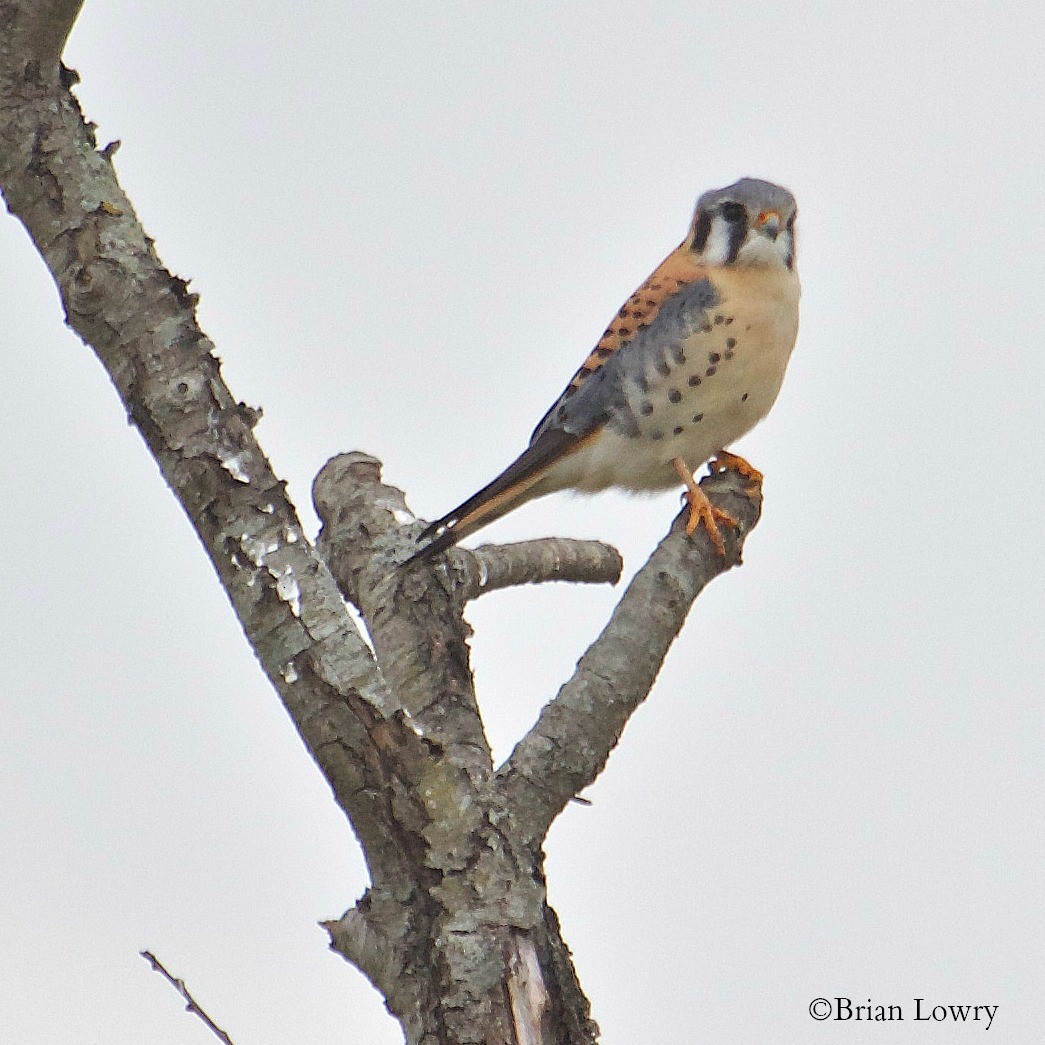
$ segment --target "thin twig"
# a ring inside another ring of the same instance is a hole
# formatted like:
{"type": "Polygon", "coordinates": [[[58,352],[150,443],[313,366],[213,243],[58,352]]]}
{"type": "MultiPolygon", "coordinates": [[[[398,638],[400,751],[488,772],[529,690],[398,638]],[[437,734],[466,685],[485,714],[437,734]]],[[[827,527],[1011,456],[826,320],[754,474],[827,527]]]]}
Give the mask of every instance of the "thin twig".
{"type": "Polygon", "coordinates": [[[158,972],[170,983],[186,1002],[186,1010],[198,1016],[204,1023],[224,1045],[234,1045],[227,1033],[217,1026],[209,1016],[194,999],[181,979],[174,977],[149,950],[139,952],[142,957],[148,961],[154,970],[158,972]]]}

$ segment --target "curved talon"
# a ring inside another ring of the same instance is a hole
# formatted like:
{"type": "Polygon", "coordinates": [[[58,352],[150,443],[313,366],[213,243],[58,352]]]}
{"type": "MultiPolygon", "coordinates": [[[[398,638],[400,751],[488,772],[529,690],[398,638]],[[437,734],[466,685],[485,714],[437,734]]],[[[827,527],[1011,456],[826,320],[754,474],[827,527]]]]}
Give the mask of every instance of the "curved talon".
{"type": "Polygon", "coordinates": [[[713,504],[695,480],[693,475],[682,458],[674,458],[673,465],[686,487],[685,494],[690,510],[686,526],[687,535],[691,535],[702,524],[720,557],[724,556],[726,551],[723,539],[717,524],[721,522],[732,528],[738,525],[736,519],[727,512],[713,504]]]}
{"type": "Polygon", "coordinates": [[[713,474],[731,469],[736,471],[750,481],[753,486],[760,484],[764,478],[763,474],[755,468],[744,458],[721,449],[708,462],[709,468],[713,474]]]}

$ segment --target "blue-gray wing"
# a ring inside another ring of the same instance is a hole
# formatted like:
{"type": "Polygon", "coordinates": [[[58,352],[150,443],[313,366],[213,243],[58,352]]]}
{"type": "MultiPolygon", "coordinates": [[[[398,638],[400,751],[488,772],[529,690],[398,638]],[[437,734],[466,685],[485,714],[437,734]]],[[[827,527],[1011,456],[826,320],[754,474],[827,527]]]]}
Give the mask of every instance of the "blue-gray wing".
{"type": "MultiPolygon", "coordinates": [[[[648,391],[651,383],[661,380],[684,360],[684,341],[695,333],[712,329],[710,311],[719,301],[719,295],[710,281],[703,277],[683,285],[665,298],[648,325],[639,325],[626,337],[622,336],[619,316],[566,389],[535,429],[530,442],[531,448],[555,429],[580,440],[603,425],[625,434],[638,435],[640,425],[633,406],[638,394],[648,391]]],[[[622,312],[628,316],[627,304],[622,312]]]]}
{"type": "Polygon", "coordinates": [[[641,402],[651,383],[660,380],[684,360],[684,341],[695,333],[712,329],[709,312],[720,299],[711,283],[702,276],[679,279],[661,273],[674,260],[671,256],[628,301],[559,399],[537,427],[526,450],[495,479],[448,514],[429,525],[418,538],[425,545],[407,562],[432,556],[529,499],[543,475],[562,459],[576,452],[604,426],[632,435],[640,434],[634,403],[641,402]]]}

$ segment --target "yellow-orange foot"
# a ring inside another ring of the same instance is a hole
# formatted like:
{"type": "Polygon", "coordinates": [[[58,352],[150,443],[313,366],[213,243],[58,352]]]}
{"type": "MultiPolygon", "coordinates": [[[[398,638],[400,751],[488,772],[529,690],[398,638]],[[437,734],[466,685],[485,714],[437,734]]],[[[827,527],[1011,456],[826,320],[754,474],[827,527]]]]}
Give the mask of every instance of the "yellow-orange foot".
{"type": "Polygon", "coordinates": [[[753,487],[760,485],[764,477],[762,473],[752,466],[746,459],[721,449],[707,462],[712,473],[720,472],[730,469],[735,470],[750,481],[753,487]]]}
{"type": "Polygon", "coordinates": [[[680,478],[686,487],[686,496],[690,509],[686,527],[687,534],[691,535],[699,525],[703,526],[720,557],[725,555],[725,545],[718,526],[720,522],[730,527],[736,527],[737,521],[730,514],[714,505],[696,482],[692,472],[682,458],[675,458],[673,464],[680,478]]]}

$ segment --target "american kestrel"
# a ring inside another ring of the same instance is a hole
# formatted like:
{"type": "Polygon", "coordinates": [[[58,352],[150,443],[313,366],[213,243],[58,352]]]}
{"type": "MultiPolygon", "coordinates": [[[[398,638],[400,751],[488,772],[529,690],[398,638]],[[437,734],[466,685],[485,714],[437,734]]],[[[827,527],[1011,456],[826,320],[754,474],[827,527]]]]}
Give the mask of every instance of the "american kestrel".
{"type": "Polygon", "coordinates": [[[526,450],[494,480],[447,515],[432,523],[418,538],[428,542],[413,559],[437,553],[531,499],[566,488],[590,493],[613,487],[649,492],[684,483],[690,508],[687,532],[703,524],[720,553],[724,547],[717,523],[734,523],[728,515],[712,505],[694,480],[694,471],[714,457],[758,479],[759,473],[724,449],[764,419],[777,397],[797,335],[800,287],[795,265],[795,199],[787,189],[762,180],[744,178],[725,188],[708,191],[699,198],[687,236],[626,302],[554,405],[539,423],[526,450]]]}

